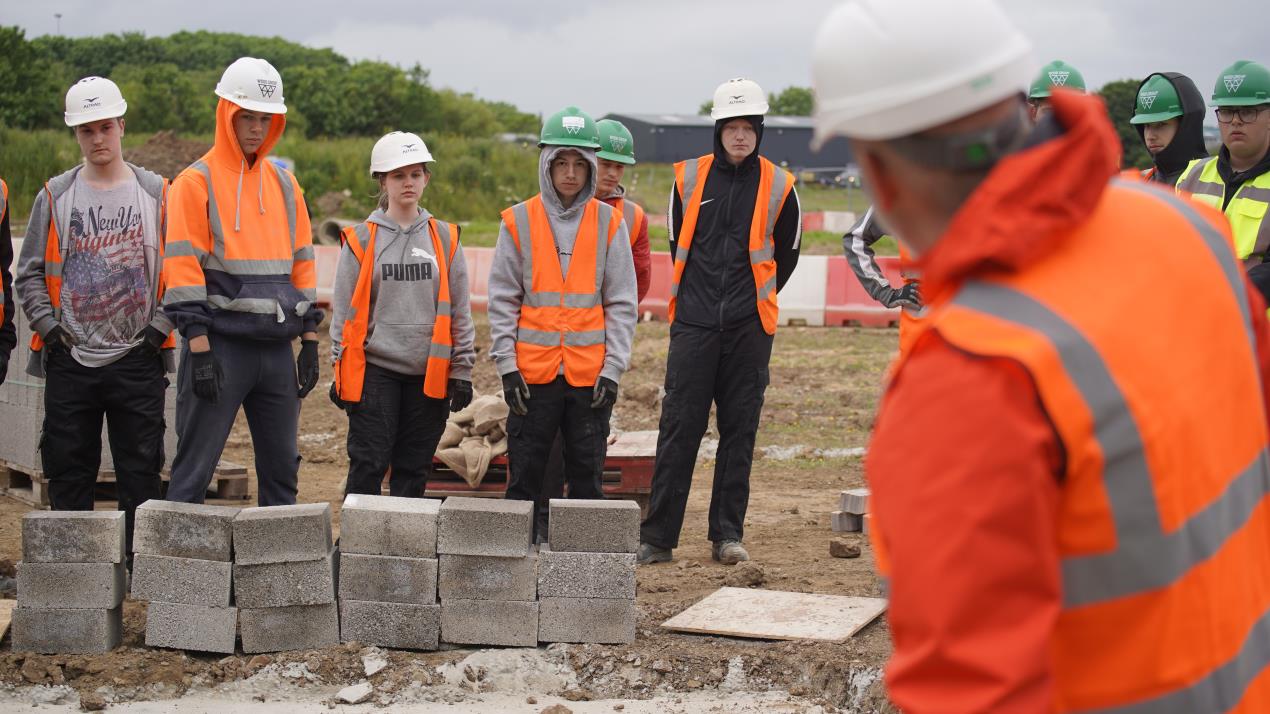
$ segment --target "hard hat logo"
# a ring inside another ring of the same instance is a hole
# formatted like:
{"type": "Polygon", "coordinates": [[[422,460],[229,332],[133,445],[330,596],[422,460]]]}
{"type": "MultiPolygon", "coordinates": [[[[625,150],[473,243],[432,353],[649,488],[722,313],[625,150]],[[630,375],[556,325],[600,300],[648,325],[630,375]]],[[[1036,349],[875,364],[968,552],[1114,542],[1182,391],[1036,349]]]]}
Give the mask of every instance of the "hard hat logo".
{"type": "Polygon", "coordinates": [[[1238,75],[1224,75],[1223,80],[1227,91],[1231,93],[1237,93],[1246,77],[1243,73],[1238,75]]]}
{"type": "Polygon", "coordinates": [[[257,79],[257,85],[263,98],[271,98],[277,89],[278,82],[269,80],[257,79]]]}
{"type": "Polygon", "coordinates": [[[614,152],[622,152],[626,146],[627,142],[624,137],[614,136],[609,136],[609,142],[611,147],[614,152]]]}
{"type": "Polygon", "coordinates": [[[574,135],[579,134],[585,128],[586,124],[585,118],[578,116],[564,116],[562,119],[562,126],[568,133],[574,135]]]}
{"type": "Polygon", "coordinates": [[[1147,109],[1151,109],[1158,94],[1157,90],[1156,91],[1142,92],[1139,97],[1139,101],[1143,108],[1147,109]]]}
{"type": "Polygon", "coordinates": [[[1067,71],[1052,71],[1047,74],[1054,86],[1066,86],[1066,85],[1071,73],[1067,71]]]}

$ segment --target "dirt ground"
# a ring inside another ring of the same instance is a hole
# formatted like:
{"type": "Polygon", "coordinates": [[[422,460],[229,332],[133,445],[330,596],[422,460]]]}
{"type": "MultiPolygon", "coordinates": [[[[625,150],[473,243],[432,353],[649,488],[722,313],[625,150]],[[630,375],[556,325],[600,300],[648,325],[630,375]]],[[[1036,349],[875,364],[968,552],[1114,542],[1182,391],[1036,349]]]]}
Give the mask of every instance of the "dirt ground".
{"type": "MultiPolygon", "coordinates": [[[[626,646],[555,645],[537,650],[445,650],[433,653],[385,651],[390,666],[370,678],[380,707],[430,701],[456,703],[518,690],[509,686],[506,661],[479,663],[482,656],[519,657],[522,652],[536,653],[535,667],[555,668],[555,678],[540,682],[514,711],[542,711],[559,697],[572,701],[672,699],[660,711],[711,711],[710,702],[734,701],[739,691],[789,694],[789,708],[763,705],[755,710],[889,712],[879,673],[891,647],[885,620],[878,620],[844,643],[766,642],[670,633],[658,625],[725,584],[804,592],[880,596],[867,539],[855,533],[844,536],[861,547],[860,559],[830,558],[830,517],[839,491],[862,485],[861,459],[846,450],[866,444],[884,372],[897,344],[895,330],[790,327],[778,331],[759,436],[745,538],[753,562],[732,569],[712,563],[705,531],[713,461],[698,463],[681,544],[672,563],[639,568],[638,577],[639,617],[636,642],[626,646]],[[464,676],[447,679],[443,671],[461,666],[464,676]]],[[[124,646],[104,655],[26,655],[9,653],[7,639],[0,648],[0,701],[54,704],[56,692],[109,702],[164,700],[183,695],[236,692],[246,701],[291,701],[296,687],[309,688],[316,701],[327,701],[337,689],[364,679],[362,647],[353,643],[323,650],[225,657],[143,648],[145,604],[126,601],[124,646]]],[[[341,483],[346,471],[346,417],[326,400],[327,380],[305,401],[301,415],[301,502],[330,501],[338,528],[341,483]]],[[[622,382],[622,396],[615,410],[617,427],[624,430],[656,429],[669,330],[664,323],[643,323],[639,327],[632,367],[622,382]]],[[[20,557],[20,519],[27,506],[0,497],[0,574],[20,557]]],[[[496,392],[498,381],[488,360],[488,330],[483,315],[478,315],[477,393],[496,392]]],[[[225,459],[251,465],[250,435],[241,416],[226,446],[225,459]]]]}

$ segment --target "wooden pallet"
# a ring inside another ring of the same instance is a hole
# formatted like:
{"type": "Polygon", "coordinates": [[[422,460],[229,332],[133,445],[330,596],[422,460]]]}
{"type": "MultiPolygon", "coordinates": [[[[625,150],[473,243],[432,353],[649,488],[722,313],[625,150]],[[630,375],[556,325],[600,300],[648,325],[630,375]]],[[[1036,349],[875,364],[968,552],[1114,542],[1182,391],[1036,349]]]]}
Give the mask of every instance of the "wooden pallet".
{"type": "MultiPolygon", "coordinates": [[[[27,469],[7,461],[0,461],[0,494],[41,509],[50,508],[47,490],[47,481],[40,471],[27,469]]],[[[212,498],[230,500],[247,500],[249,496],[247,467],[232,462],[220,461],[208,493],[212,498]]],[[[104,469],[98,475],[98,499],[115,500],[116,473],[112,470],[104,469]]],[[[161,473],[161,478],[166,484],[171,474],[166,470],[161,473]]]]}

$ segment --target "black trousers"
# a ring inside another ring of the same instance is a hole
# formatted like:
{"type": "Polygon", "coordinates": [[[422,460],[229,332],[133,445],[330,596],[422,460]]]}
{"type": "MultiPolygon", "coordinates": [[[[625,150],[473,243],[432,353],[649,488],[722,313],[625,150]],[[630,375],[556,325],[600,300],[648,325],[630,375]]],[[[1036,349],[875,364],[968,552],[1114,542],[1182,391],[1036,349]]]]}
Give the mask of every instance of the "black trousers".
{"type": "Polygon", "coordinates": [[[547,534],[549,526],[549,501],[554,498],[561,498],[565,497],[564,460],[563,436],[558,432],[553,440],[547,459],[542,486],[536,506],[536,529],[539,534],[547,534]]]}
{"type": "Polygon", "coordinates": [[[708,536],[711,541],[742,540],[755,440],[769,375],[768,368],[773,340],[756,317],[752,322],[723,331],[676,323],[671,325],[669,350],[649,510],[641,526],[641,541],[663,548],[677,548],[700,443],[706,429],[712,401],[717,407],[716,415],[719,437],[710,507],[708,536]]]}
{"type": "Polygon", "coordinates": [[[542,496],[544,475],[552,446],[557,434],[561,435],[563,443],[564,478],[570,498],[595,499],[602,498],[602,474],[607,448],[611,408],[594,409],[590,406],[593,396],[593,387],[571,387],[561,375],[548,384],[529,385],[528,415],[522,416],[511,414],[508,419],[509,479],[506,495],[508,499],[536,501],[542,496]]]}
{"type": "Polygon", "coordinates": [[[354,407],[349,417],[347,447],[350,463],[345,493],[380,495],[385,472],[391,466],[390,495],[420,498],[424,495],[436,447],[444,431],[449,412],[448,399],[433,399],[423,393],[424,377],[402,374],[367,363],[361,402],[354,407]]]}
{"type": "Polygon", "coordinates": [[[168,384],[160,357],[149,349],[137,348],[115,362],[101,367],[83,367],[66,351],[50,350],[46,358],[45,415],[40,445],[43,469],[48,482],[50,505],[55,510],[93,510],[95,485],[99,474],[103,417],[106,425],[116,478],[119,506],[126,518],[127,550],[131,555],[135,509],[147,500],[160,498],[160,475],[164,462],[164,393],[168,384]]]}

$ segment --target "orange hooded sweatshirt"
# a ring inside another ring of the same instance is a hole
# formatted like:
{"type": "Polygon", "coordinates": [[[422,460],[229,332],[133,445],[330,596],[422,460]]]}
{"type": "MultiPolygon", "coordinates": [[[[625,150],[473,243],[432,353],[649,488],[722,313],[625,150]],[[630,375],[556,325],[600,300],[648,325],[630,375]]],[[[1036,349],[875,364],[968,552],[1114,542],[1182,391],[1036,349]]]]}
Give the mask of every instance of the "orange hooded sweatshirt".
{"type": "Polygon", "coordinates": [[[254,163],[245,158],[233,129],[233,119],[241,107],[224,99],[218,101],[215,142],[210,151],[176,177],[169,192],[164,310],[187,340],[210,332],[248,339],[292,339],[304,332],[315,331],[324,314],[316,306],[316,276],[309,218],[303,196],[293,174],[266,160],[285,128],[285,115],[275,114],[254,163]]]}

